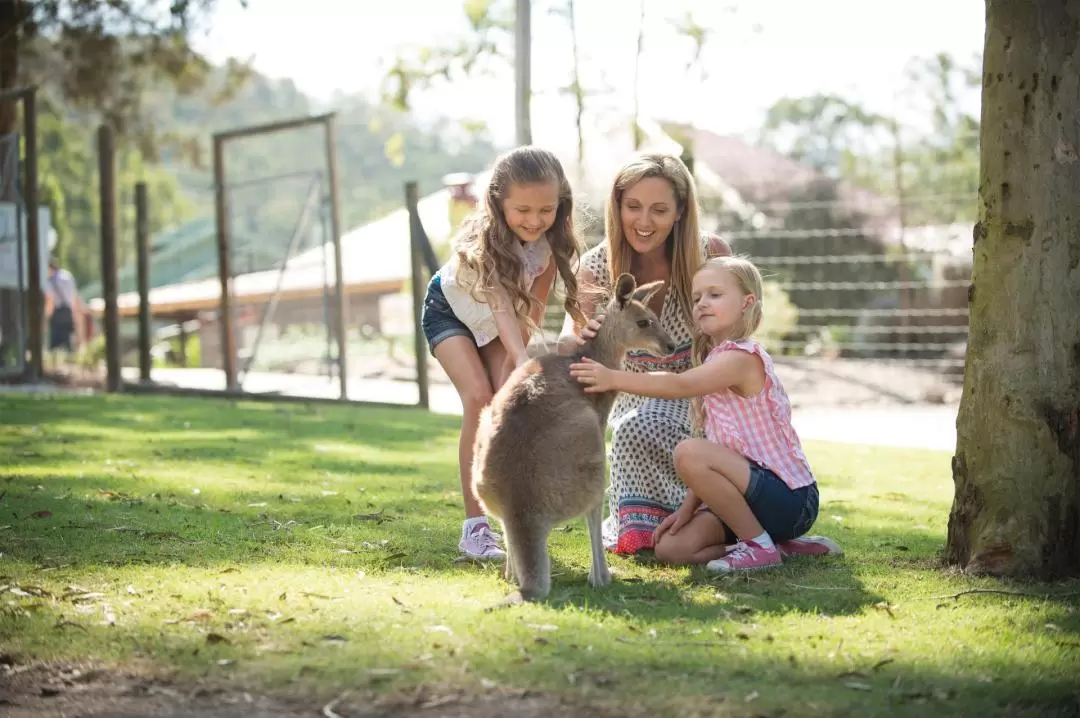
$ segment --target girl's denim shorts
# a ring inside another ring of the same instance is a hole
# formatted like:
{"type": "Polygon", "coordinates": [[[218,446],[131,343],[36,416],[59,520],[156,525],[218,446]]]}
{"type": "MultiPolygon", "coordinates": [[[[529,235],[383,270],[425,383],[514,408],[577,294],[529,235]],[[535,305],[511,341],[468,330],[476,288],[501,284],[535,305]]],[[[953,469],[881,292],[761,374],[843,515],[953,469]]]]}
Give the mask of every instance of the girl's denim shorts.
{"type": "Polygon", "coordinates": [[[436,272],[431,279],[428,285],[422,311],[421,326],[430,351],[434,357],[434,350],[439,343],[453,336],[463,336],[473,339],[472,333],[466,325],[457,318],[450,306],[442,289],[440,273],[436,272]]]}
{"type": "Polygon", "coordinates": [[[800,537],[808,532],[816,520],[819,509],[819,491],[816,483],[793,490],[772,471],[750,461],[750,478],[745,498],[749,506],[761,525],[774,541],[781,542],[800,537]]]}

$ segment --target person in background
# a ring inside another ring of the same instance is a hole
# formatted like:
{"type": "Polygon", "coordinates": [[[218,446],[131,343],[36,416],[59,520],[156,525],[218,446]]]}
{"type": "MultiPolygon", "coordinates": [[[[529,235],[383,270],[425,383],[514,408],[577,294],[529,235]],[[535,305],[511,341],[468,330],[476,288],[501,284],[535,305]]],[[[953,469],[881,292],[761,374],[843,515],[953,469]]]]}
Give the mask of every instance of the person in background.
{"type": "Polygon", "coordinates": [[[85,311],[85,307],[78,294],[76,281],[70,272],[60,267],[56,259],[51,259],[48,266],[48,277],[44,288],[45,302],[45,314],[48,324],[48,342],[47,347],[55,365],[61,352],[72,354],[82,345],[85,311]]]}

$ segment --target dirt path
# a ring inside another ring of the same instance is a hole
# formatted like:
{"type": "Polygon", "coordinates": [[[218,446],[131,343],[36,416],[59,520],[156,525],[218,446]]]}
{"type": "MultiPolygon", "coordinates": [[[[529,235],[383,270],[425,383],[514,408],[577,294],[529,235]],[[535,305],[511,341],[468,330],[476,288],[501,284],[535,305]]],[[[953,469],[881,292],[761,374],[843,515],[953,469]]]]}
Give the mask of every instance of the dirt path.
{"type": "Polygon", "coordinates": [[[12,718],[256,718],[294,718],[320,716],[327,718],[493,718],[509,716],[516,718],[546,718],[559,715],[592,718],[630,715],[623,709],[571,702],[556,696],[518,691],[494,689],[479,695],[467,695],[461,692],[423,689],[403,695],[377,697],[362,690],[329,699],[306,695],[269,695],[223,684],[177,682],[148,668],[93,665],[11,665],[10,657],[0,657],[6,662],[0,673],[0,714],[12,718]]]}

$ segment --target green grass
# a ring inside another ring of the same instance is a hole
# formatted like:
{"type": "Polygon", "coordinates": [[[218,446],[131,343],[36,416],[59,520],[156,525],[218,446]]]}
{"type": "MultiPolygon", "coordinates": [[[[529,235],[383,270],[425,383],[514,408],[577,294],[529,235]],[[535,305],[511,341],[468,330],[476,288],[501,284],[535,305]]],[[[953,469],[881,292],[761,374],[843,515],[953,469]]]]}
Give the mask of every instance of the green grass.
{"type": "Polygon", "coordinates": [[[982,594],[937,599],[975,586],[1043,594],[1077,591],[1080,583],[1027,587],[965,577],[940,565],[952,488],[946,453],[811,443],[807,447],[822,484],[823,507],[815,532],[834,536],[847,550],[841,558],[792,560],[773,572],[717,579],[700,571],[611,557],[616,583],[602,591],[587,587],[588,549],[583,520],[552,536],[555,583],[549,602],[491,613],[483,611],[510,591],[497,568],[454,563],[461,513],[456,468],[457,420],[411,410],[241,403],[202,399],[11,396],[0,396],[0,651],[21,661],[93,659],[158,666],[188,678],[332,697],[348,686],[400,693],[426,683],[482,693],[494,686],[541,691],[633,710],[685,715],[713,710],[736,715],[1043,715],[1076,711],[1080,694],[1080,615],[1075,598],[982,594]]]}

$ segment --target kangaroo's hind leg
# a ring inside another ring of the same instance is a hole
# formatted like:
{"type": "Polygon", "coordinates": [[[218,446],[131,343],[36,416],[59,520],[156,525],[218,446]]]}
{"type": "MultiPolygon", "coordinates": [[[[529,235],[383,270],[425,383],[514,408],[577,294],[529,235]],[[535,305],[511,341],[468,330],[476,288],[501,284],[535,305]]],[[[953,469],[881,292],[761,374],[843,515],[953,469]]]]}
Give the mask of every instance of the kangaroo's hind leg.
{"type": "MultiPolygon", "coordinates": [[[[503,575],[505,581],[512,583],[516,583],[517,579],[515,575],[512,552],[512,548],[507,540],[505,547],[505,561],[503,575]]],[[[506,522],[500,519],[500,524],[504,540],[507,535],[507,527],[506,522]]]]}
{"type": "Polygon", "coordinates": [[[590,541],[592,561],[588,577],[589,584],[594,587],[601,587],[610,584],[612,580],[602,539],[602,518],[603,502],[601,496],[601,501],[586,514],[586,519],[590,541]]]}

